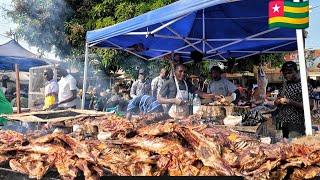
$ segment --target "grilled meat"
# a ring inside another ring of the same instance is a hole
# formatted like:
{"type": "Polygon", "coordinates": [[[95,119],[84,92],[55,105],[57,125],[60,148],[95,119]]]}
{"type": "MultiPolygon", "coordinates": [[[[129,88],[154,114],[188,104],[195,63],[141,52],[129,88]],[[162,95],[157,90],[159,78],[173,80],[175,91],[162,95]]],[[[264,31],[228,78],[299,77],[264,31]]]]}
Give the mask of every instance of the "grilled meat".
{"type": "Polygon", "coordinates": [[[25,166],[26,165],[21,164],[18,160],[14,159],[12,159],[9,161],[9,165],[12,170],[25,174],[28,174],[29,172],[25,166]]]}
{"type": "Polygon", "coordinates": [[[0,131],[0,142],[7,145],[12,145],[16,143],[18,144],[22,144],[24,141],[24,136],[21,134],[14,131],[8,130],[4,131],[0,131]]]}
{"type": "Polygon", "coordinates": [[[187,128],[176,128],[175,131],[185,138],[192,147],[195,152],[197,156],[203,163],[206,166],[212,167],[216,169],[218,173],[221,173],[221,175],[232,175],[234,174],[230,166],[222,159],[221,154],[221,149],[220,145],[217,144],[212,141],[209,141],[206,137],[199,133],[195,131],[191,130],[187,128]]]}

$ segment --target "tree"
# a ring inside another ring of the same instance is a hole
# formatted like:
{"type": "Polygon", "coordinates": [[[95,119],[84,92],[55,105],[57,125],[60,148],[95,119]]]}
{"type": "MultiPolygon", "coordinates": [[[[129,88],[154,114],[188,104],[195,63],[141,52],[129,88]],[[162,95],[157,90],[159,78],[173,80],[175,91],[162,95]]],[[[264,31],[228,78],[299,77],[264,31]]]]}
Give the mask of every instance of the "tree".
{"type": "MultiPolygon", "coordinates": [[[[99,28],[103,28],[139,15],[146,12],[163,6],[173,2],[175,0],[85,0],[12,0],[13,8],[7,11],[7,15],[19,26],[15,30],[18,37],[23,39],[31,45],[39,48],[43,52],[49,52],[54,50],[57,55],[63,59],[68,59],[74,61],[75,57],[81,56],[80,61],[84,60],[83,56],[84,52],[85,39],[85,35],[87,31],[99,28]]],[[[145,63],[126,53],[112,50],[99,49],[92,52],[98,55],[101,61],[98,67],[102,69],[107,70],[111,68],[115,69],[120,67],[128,71],[132,71],[132,63],[144,64],[145,63]]]]}

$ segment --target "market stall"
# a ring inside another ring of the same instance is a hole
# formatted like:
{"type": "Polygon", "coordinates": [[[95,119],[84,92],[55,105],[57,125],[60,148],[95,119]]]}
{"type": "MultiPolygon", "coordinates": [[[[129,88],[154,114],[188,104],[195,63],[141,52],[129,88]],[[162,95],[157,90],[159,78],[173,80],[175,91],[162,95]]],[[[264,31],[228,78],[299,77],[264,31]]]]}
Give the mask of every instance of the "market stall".
{"type": "MultiPolygon", "coordinates": [[[[160,113],[136,116],[131,121],[114,113],[100,113],[93,111],[80,111],[74,110],[39,112],[34,112],[6,117],[12,121],[0,131],[0,172],[25,174],[31,178],[96,179],[109,175],[126,176],[241,176],[247,179],[294,179],[315,178],[320,172],[320,147],[316,140],[316,134],[311,139],[291,142],[276,136],[274,130],[270,131],[269,126],[274,126],[268,110],[260,109],[253,109],[249,106],[239,106],[234,104],[228,99],[222,97],[216,102],[200,102],[198,111],[191,115],[179,120],[171,118],[166,114],[160,113]],[[37,127],[31,129],[32,124],[37,127]]],[[[257,3],[253,0],[241,1],[197,1],[182,0],[173,4],[112,27],[88,33],[86,52],[87,56],[89,46],[103,47],[121,49],[147,60],[151,60],[173,53],[177,53],[186,56],[190,51],[197,50],[209,57],[220,58],[236,57],[240,59],[263,52],[279,52],[296,49],[296,40],[294,31],[283,29],[267,29],[266,18],[256,18],[257,14],[263,15],[266,2],[257,3]],[[215,31],[208,31],[210,26],[218,25],[209,21],[216,17],[222,18],[230,24],[231,29],[237,28],[236,24],[246,25],[249,30],[240,29],[236,31],[228,32],[225,24],[215,31]],[[239,8],[249,22],[242,22],[241,18],[237,19],[226,19],[228,13],[238,12],[239,8]],[[202,36],[198,37],[200,32],[195,27],[201,27],[202,36]],[[167,50],[160,49],[162,44],[166,46],[167,50]],[[221,38],[221,32],[229,36],[221,38]],[[169,38],[171,43],[162,43],[169,38]],[[185,24],[195,24],[186,28],[185,24]],[[257,26],[248,26],[254,22],[257,26]],[[138,36],[137,40],[131,37],[138,36]],[[222,8],[225,13],[221,13],[222,8]],[[155,16],[159,18],[150,18],[155,16]]],[[[193,112],[191,104],[189,112],[193,112]]],[[[84,90],[87,82],[84,81],[84,90]]],[[[87,69],[85,68],[85,81],[87,69]]],[[[86,55],[86,67],[88,62],[86,55]]]]}
{"type": "Polygon", "coordinates": [[[229,1],[225,0],[209,1],[208,0],[198,1],[180,0],[180,1],[144,14],[112,26],[87,32],[86,43],[86,59],[85,64],[84,75],[86,77],[89,48],[92,47],[117,49],[122,50],[137,56],[145,60],[152,60],[175,54],[179,54],[186,61],[191,61],[190,56],[191,52],[197,51],[204,55],[204,59],[220,59],[233,58],[240,59],[261,53],[281,53],[284,51],[292,51],[297,49],[295,30],[279,28],[270,29],[268,26],[268,1],[264,1],[258,2],[253,0],[239,1],[229,1]]]}
{"type": "MultiPolygon", "coordinates": [[[[188,0],[181,0],[166,6],[149,12],[115,25],[87,32],[86,40],[84,78],[83,88],[86,88],[89,47],[108,48],[122,50],[132,54],[145,60],[152,60],[171,55],[178,54],[186,61],[190,61],[193,52],[201,53],[205,59],[219,59],[234,58],[238,60],[258,54],[269,53],[281,53],[298,49],[299,55],[300,74],[302,87],[304,116],[305,120],[306,134],[311,136],[312,132],[307,82],[306,67],[304,52],[303,37],[302,29],[298,30],[283,28],[269,28],[268,21],[268,5],[269,1],[264,1],[258,2],[253,0],[237,1],[220,0],[214,1],[210,1],[206,0],[193,2],[188,0]]],[[[84,97],[82,103],[82,108],[84,108],[84,97]]],[[[300,0],[294,0],[296,3],[300,0]]]]}

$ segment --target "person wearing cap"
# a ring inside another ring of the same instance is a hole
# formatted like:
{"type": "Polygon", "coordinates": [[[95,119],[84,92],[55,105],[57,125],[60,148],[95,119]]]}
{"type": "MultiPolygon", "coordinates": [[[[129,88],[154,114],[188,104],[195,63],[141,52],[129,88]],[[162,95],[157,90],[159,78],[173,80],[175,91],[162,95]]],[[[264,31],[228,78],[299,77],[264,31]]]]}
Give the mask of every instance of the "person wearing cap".
{"type": "Polygon", "coordinates": [[[237,87],[231,82],[225,78],[221,76],[222,74],[222,69],[218,66],[213,66],[211,69],[211,75],[212,81],[209,86],[208,89],[208,93],[212,93],[217,97],[222,97],[220,96],[226,97],[230,97],[231,100],[234,101],[239,98],[239,92],[237,91],[237,87]]]}
{"type": "MultiPolygon", "coordinates": [[[[277,121],[281,122],[281,127],[284,138],[293,138],[301,136],[305,134],[304,116],[303,105],[302,93],[301,80],[300,81],[297,65],[295,62],[287,62],[282,65],[281,71],[285,81],[282,87],[279,91],[279,94],[277,98],[274,103],[278,108],[278,117],[277,121]]],[[[312,86],[308,85],[309,91],[309,95],[312,91],[312,86]]],[[[310,99],[311,106],[313,106],[312,102],[310,99]]]]}
{"type": "Polygon", "coordinates": [[[54,74],[52,69],[49,68],[44,71],[44,76],[47,81],[45,87],[45,94],[44,105],[43,109],[46,110],[53,108],[56,103],[58,102],[58,98],[59,86],[56,80],[53,79],[54,74]]]}
{"type": "Polygon", "coordinates": [[[145,95],[151,95],[151,85],[150,81],[146,79],[147,72],[143,69],[140,69],[139,71],[138,80],[133,83],[132,86],[130,90],[130,94],[131,98],[134,98],[138,96],[145,95]]]}
{"type": "Polygon", "coordinates": [[[70,74],[67,71],[67,70],[61,67],[59,67],[57,72],[60,77],[61,75],[61,78],[59,82],[58,83],[59,88],[58,97],[58,102],[57,104],[59,108],[64,109],[72,108],[76,108],[76,107],[78,103],[77,98],[77,82],[75,78],[70,74]]]}

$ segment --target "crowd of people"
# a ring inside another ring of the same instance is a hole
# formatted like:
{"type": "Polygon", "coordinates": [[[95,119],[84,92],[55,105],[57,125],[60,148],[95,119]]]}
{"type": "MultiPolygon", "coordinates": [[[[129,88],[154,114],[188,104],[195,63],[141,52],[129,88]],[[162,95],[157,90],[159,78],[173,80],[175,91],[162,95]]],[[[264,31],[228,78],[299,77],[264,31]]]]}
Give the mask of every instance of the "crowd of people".
{"type": "MultiPolygon", "coordinates": [[[[115,83],[110,90],[99,86],[89,86],[86,95],[86,109],[111,112],[111,111],[124,112],[129,119],[133,116],[141,113],[164,112],[174,118],[180,119],[190,115],[190,104],[195,93],[201,98],[212,102],[224,98],[235,104],[240,105],[243,99],[249,99],[250,105],[253,108],[266,105],[267,94],[274,89],[269,89],[268,83],[263,72],[259,72],[258,82],[250,87],[245,89],[234,84],[223,76],[223,70],[218,66],[213,66],[210,71],[210,81],[204,78],[195,80],[190,80],[187,76],[185,64],[176,63],[170,71],[164,68],[160,69],[159,75],[149,80],[150,75],[146,69],[139,69],[137,80],[128,84],[123,84],[115,83]]],[[[274,106],[277,107],[276,116],[278,128],[282,130],[284,137],[294,137],[304,135],[305,128],[304,122],[301,83],[297,64],[293,62],[285,62],[282,67],[281,72],[285,80],[282,86],[280,86],[278,95],[274,101],[274,106]]],[[[80,107],[81,95],[77,86],[77,81],[65,68],[59,67],[57,70],[58,82],[54,78],[54,73],[52,69],[45,69],[44,76],[46,83],[44,89],[45,96],[43,110],[76,108],[80,107]]],[[[9,91],[6,85],[8,78],[4,75],[2,78],[2,88],[0,92],[0,113],[12,113],[12,107],[16,102],[14,92],[9,91]]],[[[27,100],[22,100],[22,104],[29,104],[27,100]]],[[[312,94],[312,87],[309,85],[310,94],[312,94]]],[[[25,95],[22,92],[22,99],[25,95]]],[[[310,100],[312,106],[312,100],[310,100]]]]}
{"type": "Polygon", "coordinates": [[[130,95],[132,99],[129,103],[128,108],[129,118],[132,113],[147,112],[167,112],[171,117],[178,118],[182,118],[190,115],[190,100],[190,95],[197,94],[202,98],[214,101],[215,100],[222,97],[227,97],[235,102],[239,97],[238,90],[234,84],[225,78],[221,76],[222,71],[217,65],[211,68],[212,83],[204,91],[198,83],[187,81],[188,78],[185,65],[181,64],[176,64],[171,72],[171,74],[168,78],[168,74],[165,69],[161,69],[159,76],[155,77],[151,82],[146,79],[147,73],[145,70],[139,70],[139,75],[138,80],[134,82],[131,88],[130,95]]]}

